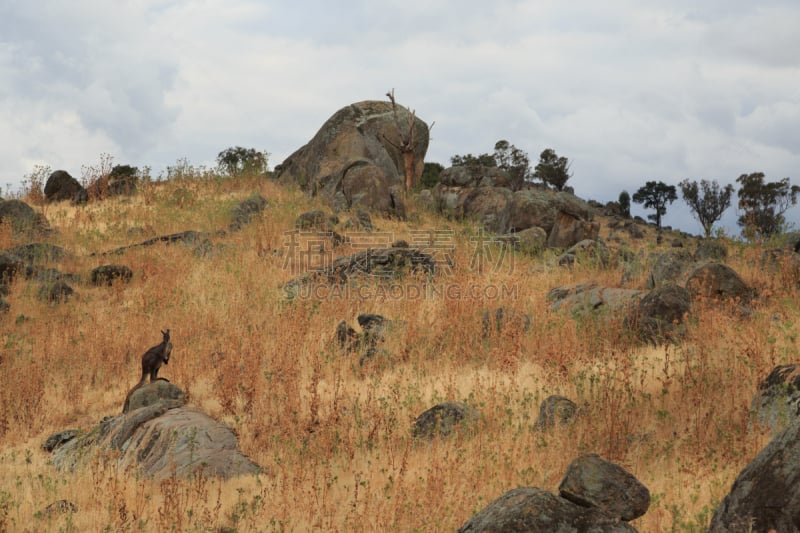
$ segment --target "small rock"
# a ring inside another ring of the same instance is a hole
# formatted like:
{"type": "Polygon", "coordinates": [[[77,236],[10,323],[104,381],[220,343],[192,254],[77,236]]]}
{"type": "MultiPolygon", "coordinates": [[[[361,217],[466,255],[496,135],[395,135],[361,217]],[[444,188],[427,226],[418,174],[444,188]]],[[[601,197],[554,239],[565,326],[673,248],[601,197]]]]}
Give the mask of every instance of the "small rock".
{"type": "Polygon", "coordinates": [[[97,267],[91,271],[91,283],[96,286],[103,285],[111,286],[116,281],[121,281],[124,283],[129,283],[133,276],[133,272],[129,267],[122,265],[116,265],[110,264],[97,267]]]}
{"type": "Polygon", "coordinates": [[[570,464],[559,487],[560,496],[581,506],[597,508],[613,518],[625,521],[633,520],[645,514],[650,504],[650,491],[632,475],[620,466],[604,460],[595,454],[587,454],[576,459],[570,464]]]}
{"type": "Polygon", "coordinates": [[[77,506],[73,503],[67,500],[62,499],[52,503],[46,506],[42,513],[43,517],[51,517],[57,514],[74,513],[78,512],[77,506]]]}
{"type": "Polygon", "coordinates": [[[350,327],[344,319],[338,325],[336,331],[336,336],[339,347],[349,352],[356,351],[360,348],[361,341],[360,337],[354,328],[350,327]]]}
{"type": "Polygon", "coordinates": [[[572,422],[577,415],[581,413],[577,404],[565,397],[557,395],[551,395],[541,403],[538,418],[533,427],[534,430],[544,430],[553,428],[557,426],[565,426],[572,422]]]}
{"type": "Polygon", "coordinates": [[[72,429],[68,430],[65,430],[54,434],[48,437],[41,447],[48,452],[52,452],[60,446],[73,439],[77,436],[77,430],[72,429]]]}
{"type": "Polygon", "coordinates": [[[445,402],[436,405],[423,413],[414,421],[412,432],[414,438],[434,439],[437,435],[443,438],[448,436],[458,427],[468,427],[476,423],[480,417],[480,413],[474,408],[462,402],[445,402]]]}
{"type": "Polygon", "coordinates": [[[45,284],[40,287],[36,297],[40,300],[52,303],[59,303],[67,301],[70,297],[74,295],[74,290],[70,285],[63,281],[59,280],[51,284],[45,284]]]}
{"type": "Polygon", "coordinates": [[[300,214],[295,221],[295,228],[301,230],[312,230],[325,231],[330,229],[327,218],[324,212],[320,210],[313,210],[300,214]]]}

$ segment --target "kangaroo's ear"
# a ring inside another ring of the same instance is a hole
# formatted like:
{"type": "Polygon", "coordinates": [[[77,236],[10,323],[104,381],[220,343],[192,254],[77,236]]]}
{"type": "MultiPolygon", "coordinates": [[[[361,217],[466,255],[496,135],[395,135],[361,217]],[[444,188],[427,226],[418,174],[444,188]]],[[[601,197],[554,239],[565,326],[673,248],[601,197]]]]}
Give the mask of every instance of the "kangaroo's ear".
{"type": "Polygon", "coordinates": [[[162,334],[162,335],[166,335],[167,333],[162,330],[160,330],[162,334]]]}

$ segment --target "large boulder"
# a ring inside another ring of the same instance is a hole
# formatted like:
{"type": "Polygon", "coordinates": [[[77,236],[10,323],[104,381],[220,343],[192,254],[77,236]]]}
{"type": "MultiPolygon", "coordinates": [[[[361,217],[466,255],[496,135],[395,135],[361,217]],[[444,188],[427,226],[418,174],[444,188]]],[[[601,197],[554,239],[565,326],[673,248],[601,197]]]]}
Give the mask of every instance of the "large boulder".
{"type": "Polygon", "coordinates": [[[559,487],[560,496],[579,505],[601,509],[606,514],[616,519],[627,521],[633,520],[645,514],[650,504],[650,491],[632,475],[620,466],[604,460],[595,454],[587,454],[576,459],[571,463],[559,487]]]}
{"type": "Polygon", "coordinates": [[[556,217],[558,211],[554,201],[555,196],[551,191],[535,188],[515,192],[510,214],[509,224],[513,231],[520,231],[532,227],[541,227],[548,234],[554,225],[556,217]]]}
{"type": "Polygon", "coordinates": [[[513,191],[513,188],[497,186],[498,180],[481,179],[474,187],[475,179],[456,179],[462,172],[469,176],[467,169],[452,173],[447,181],[439,183],[432,191],[436,206],[443,215],[457,219],[469,218],[480,222],[486,229],[496,233],[517,233],[532,227],[539,227],[548,235],[547,246],[567,248],[584,239],[596,239],[600,227],[592,221],[593,211],[587,203],[568,192],[556,192],[535,188],[513,191]]]}
{"type": "Polygon", "coordinates": [[[477,221],[489,232],[500,234],[505,233],[509,230],[510,207],[513,199],[512,193],[509,189],[498,187],[479,187],[470,190],[463,199],[462,208],[463,217],[477,221]]]}
{"type": "Polygon", "coordinates": [[[695,269],[690,275],[686,283],[686,287],[693,299],[702,298],[720,301],[734,300],[742,304],[749,304],[755,293],[733,269],[721,263],[708,263],[695,269]]]}
{"type": "Polygon", "coordinates": [[[595,454],[580,457],[571,463],[560,485],[558,496],[537,488],[522,487],[507,492],[469,520],[459,529],[459,533],[498,532],[511,533],[548,532],[600,533],[605,532],[633,532],[637,530],[626,522],[643,515],[649,507],[649,490],[633,476],[618,465],[605,461],[595,454]]]}
{"type": "MultiPolygon", "coordinates": [[[[434,275],[436,262],[433,256],[417,248],[391,247],[364,250],[351,255],[337,258],[328,265],[301,275],[286,283],[283,287],[288,297],[298,296],[305,287],[312,290],[304,295],[323,295],[314,288],[338,286],[360,279],[366,281],[374,282],[395,280],[409,274],[417,274],[434,275]]],[[[327,296],[334,292],[323,291],[327,296]]]]}
{"type": "Polygon", "coordinates": [[[547,299],[551,304],[550,309],[554,311],[567,310],[575,316],[588,316],[592,315],[612,317],[621,314],[626,314],[637,305],[646,293],[639,290],[604,287],[593,283],[585,283],[562,286],[553,289],[547,294],[547,299]]]}
{"type": "Polygon", "coordinates": [[[636,529],[626,522],[620,522],[598,509],[585,507],[538,488],[520,487],[507,492],[492,502],[485,508],[470,519],[458,529],[458,533],[543,533],[548,532],[601,533],[636,533],[636,529]]]}
{"type": "Polygon", "coordinates": [[[158,380],[133,389],[129,394],[123,408],[123,415],[142,408],[162,403],[172,408],[185,405],[186,396],[184,391],[175,385],[164,379],[159,378],[158,380]]]}
{"type": "Polygon", "coordinates": [[[11,200],[0,200],[0,221],[10,221],[14,235],[34,236],[45,235],[51,232],[49,224],[45,218],[26,203],[20,200],[13,199],[11,200]]]}
{"type": "Polygon", "coordinates": [[[170,477],[173,473],[182,478],[188,478],[198,473],[227,479],[235,476],[258,473],[260,468],[238,451],[236,437],[230,429],[199,411],[183,406],[185,396],[179,388],[164,381],[157,381],[140,388],[130,395],[130,408],[127,413],[116,417],[108,417],[92,429],[58,447],[52,458],[53,466],[62,471],[71,471],[78,467],[90,464],[96,453],[112,451],[118,454],[118,465],[121,470],[137,465],[145,475],[160,479],[170,477]]]}
{"type": "Polygon", "coordinates": [[[63,170],[56,170],[50,175],[45,184],[43,192],[47,202],[53,202],[65,200],[73,200],[84,188],[77,179],[73,178],[69,173],[63,170]]]}
{"type": "Polygon", "coordinates": [[[653,343],[657,343],[675,339],[681,336],[684,332],[683,323],[684,318],[690,311],[690,294],[685,288],[675,285],[665,285],[649,292],[633,307],[625,320],[625,325],[633,331],[639,338],[653,343]]]}
{"type": "Polygon", "coordinates": [[[674,248],[651,257],[653,264],[651,271],[646,283],[646,289],[652,289],[657,288],[669,283],[673,283],[683,285],[687,279],[688,275],[695,266],[693,254],[684,248],[674,248]]]}
{"type": "Polygon", "coordinates": [[[566,211],[559,211],[557,215],[552,229],[548,237],[547,243],[549,248],[565,249],[569,248],[578,243],[585,240],[596,240],[599,234],[599,224],[590,220],[580,218],[566,211]]]}
{"type": "Polygon", "coordinates": [[[325,231],[329,231],[338,223],[338,219],[335,215],[327,216],[323,210],[314,210],[302,213],[295,219],[295,229],[302,230],[311,230],[323,232],[325,231]]]}
{"type": "Polygon", "coordinates": [[[744,531],[758,533],[800,531],[800,419],[794,419],[788,427],[771,441],[742,471],[733,483],[730,493],[725,497],[713,515],[709,532],[716,533],[744,531]]]}
{"type": "Polygon", "coordinates": [[[313,195],[322,195],[346,208],[360,207],[381,212],[388,215],[403,216],[404,208],[401,197],[405,181],[405,166],[404,155],[398,147],[404,144],[400,136],[408,133],[408,125],[413,123],[414,141],[412,166],[417,178],[421,176],[429,140],[428,125],[399,104],[394,115],[391,103],[386,101],[363,101],[342,108],[326,121],[311,141],[288,157],[275,171],[275,178],[284,183],[295,183],[303,190],[313,195]]]}
{"type": "Polygon", "coordinates": [[[515,238],[514,242],[516,249],[526,254],[533,255],[537,255],[545,249],[547,240],[547,234],[544,229],[535,226],[517,232],[513,234],[515,238]]]}
{"type": "Polygon", "coordinates": [[[760,384],[751,404],[751,413],[755,422],[762,426],[769,427],[774,434],[783,429],[790,423],[800,419],[800,363],[776,366],[760,384]]]}

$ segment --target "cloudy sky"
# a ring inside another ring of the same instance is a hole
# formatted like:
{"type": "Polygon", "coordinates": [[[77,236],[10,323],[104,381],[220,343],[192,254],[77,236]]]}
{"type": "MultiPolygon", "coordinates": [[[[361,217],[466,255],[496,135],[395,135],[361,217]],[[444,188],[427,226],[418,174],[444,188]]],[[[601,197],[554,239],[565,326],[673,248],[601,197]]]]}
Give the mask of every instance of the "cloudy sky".
{"type": "MultiPolygon", "coordinates": [[[[14,189],[36,164],[65,169],[79,179],[83,165],[97,165],[101,154],[110,154],[116,163],[152,167],[154,176],[183,157],[195,165],[212,165],[219,151],[237,145],[269,151],[271,168],[310,139],[328,117],[348,103],[383,97],[393,87],[398,100],[434,127],[427,160],[447,164],[453,154],[492,152],[495,141],[505,139],[528,152],[534,162],[547,146],[572,160],[572,184],[580,197],[614,201],[622,189],[632,192],[649,180],[713,179],[730,184],[741,174],[762,170],[770,181],[788,177],[800,185],[800,4],[795,0],[611,0],[607,1],[485,0],[256,1],[240,0],[3,0],[0,4],[0,187],[14,189]]],[[[699,233],[700,229],[680,200],[669,209],[665,223],[699,233]]],[[[736,212],[732,207],[724,221],[733,229],[736,212]]],[[[800,223],[797,206],[789,218],[800,223]]]]}

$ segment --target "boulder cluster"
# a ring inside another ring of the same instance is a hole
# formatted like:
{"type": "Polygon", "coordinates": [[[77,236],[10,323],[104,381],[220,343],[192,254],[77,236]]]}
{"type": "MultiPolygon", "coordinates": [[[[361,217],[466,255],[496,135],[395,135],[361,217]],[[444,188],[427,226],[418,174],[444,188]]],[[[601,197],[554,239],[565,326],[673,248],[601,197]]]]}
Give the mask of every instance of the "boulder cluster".
{"type": "Polygon", "coordinates": [[[576,459],[570,464],[559,486],[557,495],[539,488],[523,487],[510,490],[495,500],[460,527],[458,533],[482,533],[494,532],[521,533],[534,531],[619,532],[637,532],[628,522],[645,514],[650,504],[650,491],[625,469],[594,454],[587,454],[576,459]]]}

